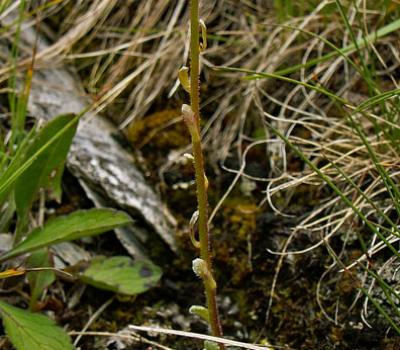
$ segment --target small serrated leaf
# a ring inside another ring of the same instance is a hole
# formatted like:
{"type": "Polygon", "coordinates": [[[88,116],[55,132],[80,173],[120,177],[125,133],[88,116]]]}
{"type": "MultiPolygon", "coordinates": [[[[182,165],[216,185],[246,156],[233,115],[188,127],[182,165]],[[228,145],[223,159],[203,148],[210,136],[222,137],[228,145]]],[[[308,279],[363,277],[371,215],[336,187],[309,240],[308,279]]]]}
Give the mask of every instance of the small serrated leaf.
{"type": "Polygon", "coordinates": [[[63,329],[55,325],[53,321],[42,315],[33,313],[10,305],[0,300],[0,314],[3,319],[3,323],[6,333],[9,337],[12,343],[17,350],[72,350],[74,349],[69,336],[63,329]]]}
{"type": "Polygon", "coordinates": [[[80,277],[82,281],[101,289],[107,290],[126,295],[133,295],[145,292],[159,281],[162,273],[160,268],[149,261],[133,261],[131,258],[123,256],[116,256],[111,258],[101,257],[97,257],[93,259],[89,267],[84,271],[80,277]]]}
{"type": "Polygon", "coordinates": [[[44,247],[62,242],[74,240],[79,238],[101,234],[117,227],[131,222],[131,218],[124,212],[110,209],[92,209],[76,211],[67,216],[60,216],[48,221],[43,228],[37,228],[30,233],[26,239],[19,243],[11,250],[0,256],[0,262],[4,261],[9,259],[38,249],[44,247]]]}

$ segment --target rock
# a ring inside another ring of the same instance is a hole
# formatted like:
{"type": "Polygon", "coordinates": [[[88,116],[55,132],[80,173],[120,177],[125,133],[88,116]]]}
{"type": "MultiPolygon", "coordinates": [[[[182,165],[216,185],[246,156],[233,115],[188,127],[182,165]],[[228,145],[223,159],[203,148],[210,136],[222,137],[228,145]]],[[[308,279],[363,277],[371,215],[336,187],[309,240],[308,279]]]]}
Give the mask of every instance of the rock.
{"type": "MultiPolygon", "coordinates": [[[[169,214],[167,209],[155,192],[149,186],[141,173],[135,166],[133,156],[114,138],[120,131],[108,120],[95,112],[85,113],[81,120],[67,160],[67,168],[77,177],[90,198],[94,200],[96,206],[109,206],[118,207],[128,212],[135,220],[135,225],[116,232],[122,243],[132,255],[146,256],[146,242],[151,242],[154,238],[154,232],[175,252],[177,248],[174,235],[174,220],[169,214]]],[[[46,61],[46,56],[40,54],[49,49],[50,45],[35,30],[24,23],[20,43],[25,52],[33,52],[33,48],[37,39],[37,59],[34,72],[28,106],[29,112],[35,117],[41,120],[47,121],[58,115],[68,113],[78,113],[94,103],[85,94],[77,76],[60,61],[53,57],[50,61],[46,61]]],[[[2,25],[10,24],[14,18],[12,14],[1,19],[2,25]]],[[[2,51],[7,50],[9,43],[2,39],[0,46],[2,51]]]]}

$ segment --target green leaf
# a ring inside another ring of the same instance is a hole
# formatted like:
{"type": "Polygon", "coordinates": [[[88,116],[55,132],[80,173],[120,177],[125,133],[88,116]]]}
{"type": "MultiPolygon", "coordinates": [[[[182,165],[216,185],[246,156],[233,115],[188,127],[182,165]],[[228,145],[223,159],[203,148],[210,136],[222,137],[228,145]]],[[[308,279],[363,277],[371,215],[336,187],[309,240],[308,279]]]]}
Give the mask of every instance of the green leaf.
{"type": "Polygon", "coordinates": [[[161,276],[161,269],[149,261],[133,261],[131,258],[123,256],[110,257],[112,258],[100,257],[93,259],[89,267],[83,273],[79,278],[84,282],[98,288],[111,291],[122,294],[131,295],[142,293],[146,291],[157,283],[161,276]]]}
{"type": "MultiPolygon", "coordinates": [[[[10,194],[13,190],[15,186],[15,182],[18,178],[23,172],[20,171],[18,176],[18,169],[21,168],[25,161],[25,155],[37,132],[37,128],[33,127],[20,143],[17,145],[17,149],[14,151],[12,156],[7,161],[3,162],[0,174],[0,188],[4,189],[0,191],[0,202],[1,204],[6,201],[9,201],[10,194]]],[[[14,196],[12,193],[12,197],[14,196]]],[[[7,151],[10,152],[11,150],[7,151]]]]}
{"type": "MultiPolygon", "coordinates": [[[[36,302],[40,297],[44,290],[49,286],[55,281],[55,272],[47,270],[46,271],[42,271],[28,272],[27,276],[30,286],[31,292],[30,306],[29,304],[30,311],[34,309],[36,302]]],[[[31,254],[27,261],[27,266],[31,268],[50,267],[51,265],[49,262],[49,254],[47,249],[41,249],[36,251],[31,254]]]]}
{"type": "Polygon", "coordinates": [[[215,342],[211,342],[213,341],[206,340],[204,343],[204,350],[218,350],[220,349],[218,344],[215,342]]]}
{"type": "Polygon", "coordinates": [[[208,323],[210,322],[209,317],[209,312],[207,308],[203,306],[197,305],[192,305],[189,310],[190,313],[196,315],[207,322],[208,323]]]}
{"type": "Polygon", "coordinates": [[[125,213],[111,209],[92,209],[77,211],[67,216],[61,216],[48,221],[43,228],[38,228],[34,230],[28,235],[26,239],[19,243],[11,250],[0,256],[0,262],[4,261],[9,259],[38,249],[44,247],[66,241],[74,240],[83,237],[97,235],[108,231],[125,224],[131,222],[131,218],[125,213]]]}
{"type": "Polygon", "coordinates": [[[61,203],[62,193],[62,178],[64,171],[65,166],[65,162],[63,162],[63,164],[57,168],[53,177],[52,176],[47,187],[51,189],[51,194],[50,198],[55,200],[56,202],[61,203]]]}
{"type": "MultiPolygon", "coordinates": [[[[0,175],[0,200],[2,200],[5,196],[8,193],[15,187],[15,183],[22,174],[44,153],[54,145],[59,138],[70,130],[75,128],[78,121],[89,109],[89,106],[80,112],[66,125],[59,131],[54,135],[36,152],[30,157],[21,164],[19,163],[20,157],[14,158],[12,162],[5,172],[0,175]]],[[[28,133],[33,135],[35,130],[34,128],[28,133]]],[[[22,142],[22,143],[26,143],[26,137],[22,142]]],[[[25,149],[20,147],[18,149],[20,150],[25,149]]]]}
{"type": "MultiPolygon", "coordinates": [[[[59,187],[60,175],[64,168],[64,163],[68,153],[70,146],[78,125],[78,119],[76,119],[76,123],[64,133],[48,148],[38,156],[35,160],[20,176],[16,182],[15,191],[15,198],[17,209],[19,215],[25,216],[29,209],[36,195],[40,188],[56,188],[56,195],[60,196],[59,187]]],[[[34,138],[33,142],[26,152],[25,159],[29,159],[48,143],[51,138],[70,123],[76,116],[69,114],[67,115],[62,115],[54,119],[44,126],[34,138]]]]}
{"type": "Polygon", "coordinates": [[[3,323],[6,333],[17,350],[72,350],[74,349],[69,336],[63,329],[55,325],[53,321],[42,315],[33,313],[10,305],[0,300],[0,313],[3,319],[3,323]]]}

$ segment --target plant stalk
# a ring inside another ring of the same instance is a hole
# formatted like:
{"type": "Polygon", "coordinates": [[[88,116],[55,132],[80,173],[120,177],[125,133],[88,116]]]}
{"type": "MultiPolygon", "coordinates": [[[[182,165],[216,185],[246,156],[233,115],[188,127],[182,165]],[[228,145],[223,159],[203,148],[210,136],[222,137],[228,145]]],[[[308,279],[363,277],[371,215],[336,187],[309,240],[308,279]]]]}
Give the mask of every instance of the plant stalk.
{"type": "MultiPolygon", "coordinates": [[[[200,116],[200,93],[199,88],[200,84],[199,73],[199,57],[200,53],[199,30],[199,7],[198,0],[191,0],[190,17],[191,30],[190,43],[190,92],[191,108],[195,116],[195,130],[191,131],[197,192],[198,212],[198,224],[200,247],[200,256],[206,263],[208,270],[212,277],[212,261],[208,222],[208,210],[207,187],[202,146],[201,139],[200,116]]],[[[203,280],[204,284],[208,313],[209,311],[209,318],[212,335],[222,337],[222,328],[220,322],[216,299],[216,285],[203,280]]],[[[224,344],[218,344],[221,350],[225,349],[224,344]]]]}

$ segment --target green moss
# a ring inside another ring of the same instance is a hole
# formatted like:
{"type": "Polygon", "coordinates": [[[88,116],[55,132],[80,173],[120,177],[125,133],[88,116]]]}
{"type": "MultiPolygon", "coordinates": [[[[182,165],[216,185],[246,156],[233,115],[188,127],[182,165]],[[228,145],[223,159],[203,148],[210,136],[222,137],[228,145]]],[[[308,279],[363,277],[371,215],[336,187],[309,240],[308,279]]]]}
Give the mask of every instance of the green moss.
{"type": "Polygon", "coordinates": [[[141,148],[147,145],[152,146],[160,150],[180,147],[188,143],[188,134],[181,120],[181,113],[179,109],[166,109],[146,116],[142,119],[133,122],[125,129],[125,134],[129,142],[136,148],[141,148]]]}
{"type": "Polygon", "coordinates": [[[226,278],[226,271],[229,271],[229,278],[233,285],[239,285],[252,271],[250,260],[251,253],[249,244],[252,236],[256,229],[257,222],[256,222],[259,209],[256,204],[249,199],[232,199],[227,201],[220,211],[220,213],[216,219],[216,225],[212,230],[216,243],[214,247],[214,254],[215,260],[221,263],[226,278]]]}

